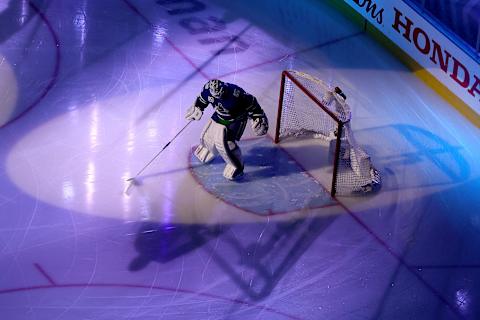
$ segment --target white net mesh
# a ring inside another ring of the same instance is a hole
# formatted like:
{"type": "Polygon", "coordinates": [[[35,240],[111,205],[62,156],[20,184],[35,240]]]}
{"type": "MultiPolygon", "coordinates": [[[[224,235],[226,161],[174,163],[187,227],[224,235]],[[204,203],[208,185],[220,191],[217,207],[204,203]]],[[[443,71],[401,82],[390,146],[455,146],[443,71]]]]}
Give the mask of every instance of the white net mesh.
{"type": "Polygon", "coordinates": [[[380,178],[377,171],[373,168],[369,155],[357,145],[350,127],[351,111],[344,98],[335,93],[334,89],[321,80],[308,74],[297,71],[287,71],[285,79],[283,96],[279,112],[280,119],[276,141],[289,137],[296,137],[300,136],[318,138],[329,142],[329,164],[332,174],[337,173],[331,180],[336,182],[332,187],[333,193],[341,195],[349,195],[353,193],[364,193],[376,190],[380,183],[380,178]],[[337,171],[334,170],[335,158],[335,151],[338,147],[339,153],[337,171]],[[340,143],[337,147],[337,135],[340,125],[342,133],[340,143]]]}
{"type": "Polygon", "coordinates": [[[324,134],[327,138],[330,132],[334,132],[337,126],[337,121],[324,110],[314,102],[314,100],[305,93],[308,92],[321,101],[326,95],[330,88],[322,81],[307,74],[296,71],[289,72],[307,91],[303,91],[292,79],[287,77],[285,82],[279,137],[296,136],[308,134],[324,134]]]}

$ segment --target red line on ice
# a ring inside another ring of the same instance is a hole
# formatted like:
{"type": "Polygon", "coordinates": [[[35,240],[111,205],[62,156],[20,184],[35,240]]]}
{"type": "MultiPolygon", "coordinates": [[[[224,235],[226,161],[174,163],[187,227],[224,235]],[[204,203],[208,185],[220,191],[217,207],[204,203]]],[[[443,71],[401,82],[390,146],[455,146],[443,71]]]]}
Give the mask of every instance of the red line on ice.
{"type": "Polygon", "coordinates": [[[336,43],[349,38],[352,38],[364,33],[363,31],[349,35],[330,40],[326,42],[310,47],[289,53],[285,55],[279,56],[262,62],[249,66],[232,71],[219,76],[217,78],[222,78],[231,75],[250,70],[272,63],[279,61],[288,57],[294,56],[298,54],[304,53],[312,50],[321,48],[328,45],[336,43]]]}
{"type": "MultiPolygon", "coordinates": [[[[174,44],[172,40],[171,40],[166,36],[165,35],[165,40],[182,58],[186,61],[200,74],[206,79],[209,80],[209,76],[200,69],[183,51],[174,44]]],[[[153,29],[155,28],[155,25],[136,7],[130,2],[127,0],[123,0],[124,3],[133,11],[142,18],[143,21],[153,29]]]]}
{"type": "Polygon", "coordinates": [[[275,314],[283,316],[288,319],[299,320],[303,320],[300,318],[272,308],[264,305],[259,305],[238,299],[225,297],[219,295],[203,292],[198,292],[191,290],[179,288],[173,288],[158,286],[135,284],[105,283],[73,283],[69,284],[49,285],[44,285],[4,289],[0,290],[0,294],[5,294],[28,291],[48,289],[77,288],[130,288],[154,290],[158,290],[176,293],[180,292],[182,293],[220,300],[234,304],[242,305],[269,312],[275,314]]]}

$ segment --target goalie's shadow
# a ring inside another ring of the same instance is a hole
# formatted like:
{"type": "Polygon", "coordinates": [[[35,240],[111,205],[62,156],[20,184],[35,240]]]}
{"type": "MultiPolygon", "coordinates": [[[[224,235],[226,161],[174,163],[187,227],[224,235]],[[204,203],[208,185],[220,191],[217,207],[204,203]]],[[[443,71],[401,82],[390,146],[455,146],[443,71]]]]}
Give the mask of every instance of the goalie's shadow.
{"type": "Polygon", "coordinates": [[[205,246],[213,260],[248,297],[254,301],[258,301],[267,298],[287,273],[309,249],[312,244],[336,218],[335,216],[323,217],[311,217],[307,217],[293,221],[261,223],[242,226],[230,226],[230,232],[225,232],[218,241],[227,246],[225,252],[221,252],[217,249],[221,245],[213,246],[209,243],[205,246]]]}
{"type": "MultiPolygon", "coordinates": [[[[138,271],[143,269],[152,262],[169,264],[169,271],[178,266],[174,259],[191,254],[202,247],[217,268],[209,268],[213,272],[220,271],[229,276],[231,282],[252,300],[258,301],[268,297],[285,275],[309,249],[312,244],[335,219],[335,216],[323,217],[307,216],[293,221],[262,222],[232,225],[220,225],[208,226],[197,224],[192,225],[178,224],[166,224],[150,221],[142,223],[136,235],[134,245],[138,254],[129,264],[129,271],[138,271]],[[210,242],[215,238],[215,243],[210,242]]],[[[196,259],[192,256],[186,259],[196,259]]],[[[193,264],[191,270],[196,269],[193,264]]]]}
{"type": "Polygon", "coordinates": [[[138,271],[144,268],[151,262],[167,263],[200,247],[210,240],[220,235],[223,231],[222,227],[214,226],[209,226],[194,224],[164,224],[151,221],[147,221],[142,223],[136,235],[134,245],[138,255],[130,262],[128,270],[133,271],[138,271]]]}

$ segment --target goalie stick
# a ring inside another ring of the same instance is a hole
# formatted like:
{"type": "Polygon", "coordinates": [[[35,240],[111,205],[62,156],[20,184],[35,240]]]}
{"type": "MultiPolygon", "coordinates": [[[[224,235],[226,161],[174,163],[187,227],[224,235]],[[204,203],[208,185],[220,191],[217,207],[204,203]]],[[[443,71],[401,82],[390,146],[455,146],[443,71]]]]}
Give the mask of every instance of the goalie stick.
{"type": "Polygon", "coordinates": [[[182,132],[186,129],[193,120],[191,120],[179,131],[178,131],[176,135],[165,145],[163,147],[143,168],[138,172],[135,176],[128,179],[125,181],[129,182],[124,192],[124,194],[129,195],[130,190],[132,186],[136,185],[136,186],[140,184],[138,180],[137,179],[140,174],[165,150],[182,132]]]}

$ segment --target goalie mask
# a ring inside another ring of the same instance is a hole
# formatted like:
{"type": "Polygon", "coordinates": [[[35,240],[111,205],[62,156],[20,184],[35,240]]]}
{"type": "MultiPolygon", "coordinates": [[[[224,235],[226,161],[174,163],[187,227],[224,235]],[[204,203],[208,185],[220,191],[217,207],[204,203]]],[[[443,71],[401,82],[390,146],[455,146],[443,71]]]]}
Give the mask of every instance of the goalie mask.
{"type": "Polygon", "coordinates": [[[211,80],[209,83],[209,90],[211,95],[215,98],[219,99],[223,95],[225,87],[225,85],[222,81],[218,80],[214,79],[216,80],[211,80]]]}

